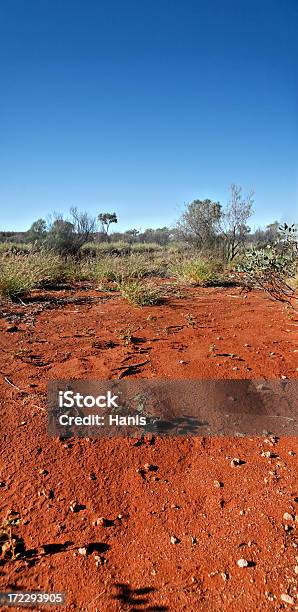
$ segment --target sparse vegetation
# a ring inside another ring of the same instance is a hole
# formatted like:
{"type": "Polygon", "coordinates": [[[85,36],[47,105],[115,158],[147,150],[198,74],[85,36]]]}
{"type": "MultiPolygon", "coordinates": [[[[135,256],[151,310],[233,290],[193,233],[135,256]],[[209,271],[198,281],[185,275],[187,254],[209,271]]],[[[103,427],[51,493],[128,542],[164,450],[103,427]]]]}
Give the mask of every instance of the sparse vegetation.
{"type": "Polygon", "coordinates": [[[138,306],[149,306],[157,304],[161,302],[161,292],[151,283],[135,279],[136,280],[132,280],[122,280],[118,285],[122,296],[124,297],[131,303],[138,306]]]}
{"type": "Polygon", "coordinates": [[[0,255],[0,297],[5,298],[9,298],[22,297],[37,287],[69,281],[75,281],[81,279],[81,273],[74,260],[70,258],[63,260],[56,254],[48,252],[41,252],[39,253],[33,253],[28,256],[26,255],[12,253],[8,256],[0,255]]]}
{"type": "Polygon", "coordinates": [[[201,258],[194,258],[192,259],[180,259],[173,267],[173,274],[178,279],[193,285],[202,285],[202,286],[211,284],[218,279],[220,271],[222,271],[223,265],[214,260],[205,260],[201,258]]]}
{"type": "Polygon", "coordinates": [[[122,342],[124,346],[128,346],[133,343],[134,337],[135,328],[131,326],[126,326],[128,327],[117,330],[117,334],[119,338],[122,342]]]}
{"type": "Polygon", "coordinates": [[[19,517],[17,513],[10,512],[5,517],[0,525],[0,536],[1,558],[2,561],[9,560],[16,560],[21,554],[23,546],[22,542],[14,533],[14,527],[18,525],[20,521],[19,517]]]}
{"type": "Polygon", "coordinates": [[[237,267],[238,272],[244,276],[242,280],[248,286],[261,288],[276,300],[287,303],[293,306],[293,298],[295,298],[295,279],[297,278],[298,256],[298,252],[297,231],[295,225],[289,226],[286,223],[280,230],[278,237],[274,244],[270,244],[263,248],[253,248],[247,251],[243,259],[239,263],[237,267]]]}

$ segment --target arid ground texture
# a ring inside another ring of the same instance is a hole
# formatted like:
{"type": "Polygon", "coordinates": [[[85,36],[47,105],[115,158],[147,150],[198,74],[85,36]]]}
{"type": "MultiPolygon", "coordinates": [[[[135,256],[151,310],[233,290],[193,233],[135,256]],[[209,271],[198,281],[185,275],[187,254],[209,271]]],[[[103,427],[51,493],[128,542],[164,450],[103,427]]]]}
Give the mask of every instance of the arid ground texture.
{"type": "Polygon", "coordinates": [[[298,609],[298,502],[297,437],[264,435],[257,438],[201,437],[125,439],[60,439],[47,437],[46,382],[61,378],[91,379],[129,377],[176,379],[298,379],[297,317],[259,291],[242,292],[238,287],[176,288],[164,281],[165,300],[163,304],[140,308],[129,304],[116,292],[98,291],[90,284],[54,291],[35,291],[23,302],[3,304],[1,315],[1,520],[12,516],[12,535],[17,556],[14,560],[7,537],[2,532],[2,543],[8,542],[2,554],[0,577],[1,590],[36,590],[65,592],[67,596],[66,609],[107,612],[123,610],[181,611],[205,610],[209,612],[268,611],[298,609]]]}

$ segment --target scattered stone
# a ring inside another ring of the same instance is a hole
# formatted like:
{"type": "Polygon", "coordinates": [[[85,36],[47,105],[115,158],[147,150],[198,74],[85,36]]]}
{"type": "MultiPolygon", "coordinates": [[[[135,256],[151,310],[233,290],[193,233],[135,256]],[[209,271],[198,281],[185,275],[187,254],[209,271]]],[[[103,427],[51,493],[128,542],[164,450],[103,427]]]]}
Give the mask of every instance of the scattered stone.
{"type": "Polygon", "coordinates": [[[99,526],[106,527],[110,526],[114,523],[108,519],[104,517],[102,517],[95,519],[92,523],[93,526],[99,526]]]}
{"type": "Polygon", "coordinates": [[[281,593],[281,600],[286,603],[293,605],[294,605],[295,601],[294,603],[294,598],[287,594],[283,593],[282,595],[281,593]]]}
{"type": "Polygon", "coordinates": [[[224,486],[222,482],[217,480],[214,480],[214,486],[217,488],[222,488],[224,486]]]}
{"type": "Polygon", "coordinates": [[[221,576],[224,581],[226,581],[230,578],[229,577],[228,573],[224,572],[221,572],[221,576]]]}
{"type": "Polygon", "coordinates": [[[39,497],[43,496],[47,499],[53,499],[54,497],[54,492],[51,488],[50,490],[43,489],[37,493],[39,497]]]}
{"type": "Polygon", "coordinates": [[[158,466],[152,464],[146,463],[145,462],[144,467],[145,471],[147,472],[151,471],[154,472],[158,471],[158,466]]]}
{"type": "Polygon", "coordinates": [[[297,564],[294,568],[294,571],[297,575],[298,573],[298,566],[297,564]]]}
{"type": "Polygon", "coordinates": [[[95,560],[96,567],[98,567],[102,566],[107,563],[107,559],[106,559],[102,556],[96,555],[94,556],[95,560]]]}
{"type": "Polygon", "coordinates": [[[276,454],[270,451],[262,451],[261,454],[262,457],[271,458],[276,458],[277,456],[276,454]]]}
{"type": "Polygon", "coordinates": [[[237,559],[237,563],[238,567],[243,568],[248,567],[249,564],[247,560],[243,558],[242,558],[238,560],[237,559]]]}
{"type": "Polygon", "coordinates": [[[78,553],[83,556],[86,556],[87,554],[87,549],[86,547],[82,547],[78,549],[78,553]]]}
{"type": "Polygon", "coordinates": [[[276,599],[274,595],[270,592],[266,591],[265,594],[269,601],[274,601],[274,599],[276,599]]]}
{"type": "Polygon", "coordinates": [[[175,536],[173,534],[170,539],[171,543],[171,544],[176,545],[174,544],[179,544],[181,540],[175,536]]]}
{"type": "Polygon", "coordinates": [[[233,458],[230,463],[231,467],[236,467],[245,463],[244,461],[238,458],[233,458]]]}
{"type": "Polygon", "coordinates": [[[39,472],[40,475],[48,475],[49,471],[48,473],[48,470],[44,469],[40,469],[39,472]]]}
{"type": "Polygon", "coordinates": [[[293,521],[294,519],[294,515],[291,514],[287,512],[285,512],[283,516],[283,519],[286,521],[293,521]]]}
{"type": "Polygon", "coordinates": [[[74,512],[78,512],[80,508],[80,504],[76,501],[78,500],[72,500],[70,503],[70,511],[74,513],[74,512]]]}
{"type": "Polygon", "coordinates": [[[197,544],[197,538],[192,536],[191,537],[191,542],[193,546],[197,544]]]}

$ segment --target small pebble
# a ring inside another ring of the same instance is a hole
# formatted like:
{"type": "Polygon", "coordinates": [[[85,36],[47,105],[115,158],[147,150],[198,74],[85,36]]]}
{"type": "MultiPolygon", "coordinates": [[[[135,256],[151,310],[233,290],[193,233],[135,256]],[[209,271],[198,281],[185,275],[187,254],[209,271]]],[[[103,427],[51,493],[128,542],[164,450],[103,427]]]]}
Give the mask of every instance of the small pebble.
{"type": "Polygon", "coordinates": [[[216,488],[220,488],[223,487],[223,483],[217,480],[214,480],[214,485],[216,488]]]}
{"type": "Polygon", "coordinates": [[[171,543],[172,544],[176,544],[180,543],[179,537],[178,539],[177,537],[172,535],[170,539],[171,543]]]}
{"type": "Polygon", "coordinates": [[[282,594],[281,596],[281,600],[286,603],[293,605],[294,603],[294,598],[287,594],[282,594]]]}
{"type": "Polygon", "coordinates": [[[76,512],[78,511],[80,507],[77,501],[76,500],[72,500],[70,503],[70,511],[72,512],[76,512]]]}
{"type": "Polygon", "coordinates": [[[101,517],[96,519],[92,522],[93,527],[94,526],[100,526],[105,527],[109,526],[109,520],[104,517],[101,517]]]}
{"type": "Polygon", "coordinates": [[[239,567],[241,568],[248,567],[248,561],[246,559],[242,558],[237,561],[238,568],[239,567]]]}
{"type": "Polygon", "coordinates": [[[244,462],[241,459],[237,458],[233,458],[230,463],[231,467],[235,467],[240,465],[244,462]]]}
{"type": "Polygon", "coordinates": [[[287,512],[285,512],[283,516],[283,519],[286,521],[292,521],[294,520],[294,516],[291,514],[287,512]]]}

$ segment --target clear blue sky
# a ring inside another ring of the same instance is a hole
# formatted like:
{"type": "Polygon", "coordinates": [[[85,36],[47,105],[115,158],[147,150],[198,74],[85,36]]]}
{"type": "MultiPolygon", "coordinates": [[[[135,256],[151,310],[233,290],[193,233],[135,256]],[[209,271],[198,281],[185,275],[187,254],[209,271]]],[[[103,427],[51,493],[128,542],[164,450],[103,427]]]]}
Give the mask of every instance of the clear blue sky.
{"type": "Polygon", "coordinates": [[[117,212],[120,221],[118,229],[154,227],[173,223],[188,200],[208,197],[227,202],[229,185],[234,182],[255,191],[255,214],[251,225],[263,224],[277,218],[283,220],[297,217],[298,182],[297,73],[298,47],[298,1],[292,0],[0,0],[0,229],[27,229],[36,218],[45,217],[52,211],[67,211],[72,204],[95,214],[102,211],[117,212]]]}

